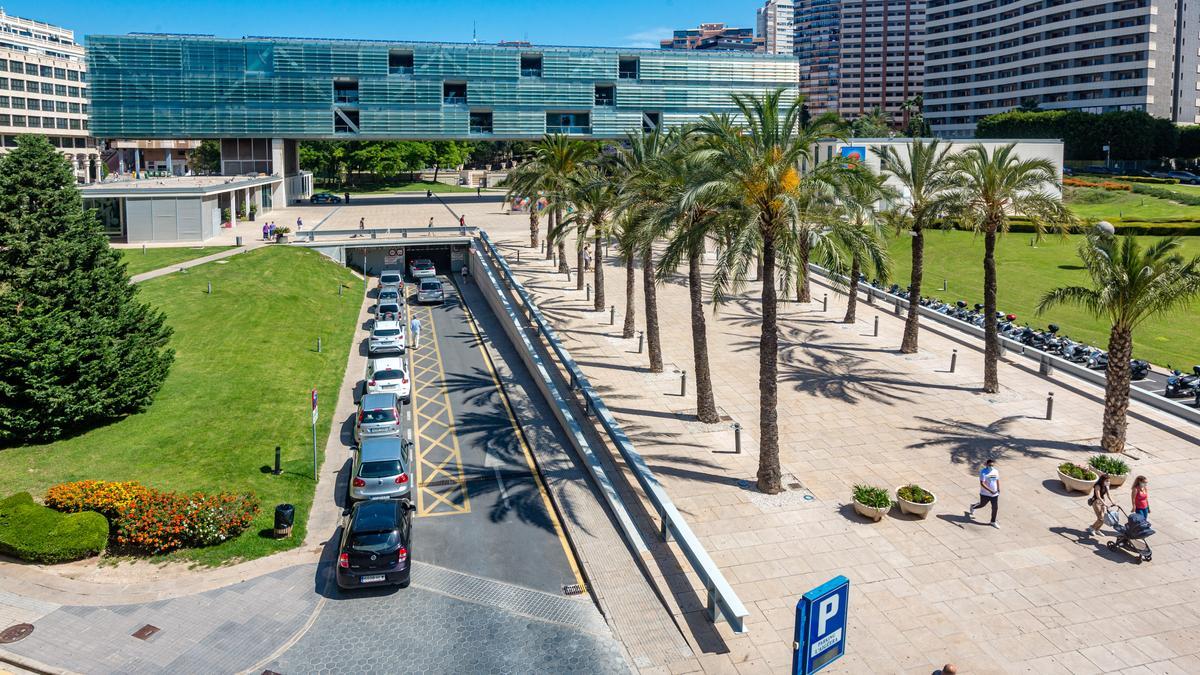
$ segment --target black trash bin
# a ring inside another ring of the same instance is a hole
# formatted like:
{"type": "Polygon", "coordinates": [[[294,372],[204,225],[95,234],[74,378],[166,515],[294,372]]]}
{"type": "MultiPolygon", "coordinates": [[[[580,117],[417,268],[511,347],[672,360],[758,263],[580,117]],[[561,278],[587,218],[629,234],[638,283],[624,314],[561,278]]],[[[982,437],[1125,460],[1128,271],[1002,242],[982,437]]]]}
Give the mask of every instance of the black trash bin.
{"type": "Polygon", "coordinates": [[[275,509],[274,528],[275,537],[290,537],[295,515],[295,507],[290,504],[278,504],[275,509]]]}

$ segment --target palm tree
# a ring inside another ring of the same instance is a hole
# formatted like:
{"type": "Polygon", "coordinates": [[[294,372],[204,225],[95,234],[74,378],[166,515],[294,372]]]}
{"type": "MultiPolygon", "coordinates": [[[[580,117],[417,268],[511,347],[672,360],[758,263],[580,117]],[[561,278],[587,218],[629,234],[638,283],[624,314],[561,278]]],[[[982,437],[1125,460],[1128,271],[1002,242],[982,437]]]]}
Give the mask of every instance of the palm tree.
{"type": "MultiPolygon", "coordinates": [[[[536,200],[538,193],[553,199],[560,195],[568,177],[585,161],[594,155],[594,146],[579,140],[575,140],[561,134],[547,135],[532,147],[532,158],[514,171],[515,177],[514,187],[510,188],[509,195],[528,194],[536,200]]],[[[557,243],[559,258],[559,272],[566,272],[568,267],[565,261],[565,242],[562,238],[554,240],[551,235],[563,216],[561,203],[550,208],[546,251],[546,260],[552,259],[554,247],[557,243]]],[[[531,212],[531,240],[536,240],[536,203],[531,212]]]]}
{"type": "Polygon", "coordinates": [[[804,132],[798,123],[802,98],[782,109],[783,90],[776,90],[759,97],[736,94],[732,96],[745,126],[732,124],[726,116],[706,116],[697,129],[707,137],[695,155],[713,178],[694,188],[698,194],[710,194],[711,200],[728,205],[724,213],[728,219],[727,245],[720,250],[713,280],[713,302],[722,303],[730,291],[740,288],[759,251],[763,262],[761,309],[762,317],[759,345],[759,431],[760,453],[756,487],[764,493],[774,494],[782,491],[779,457],[779,435],[777,415],[778,339],[776,265],[790,272],[790,252],[795,251],[793,225],[800,220],[805,197],[801,192],[802,180],[797,168],[802,160],[811,160],[811,150],[820,138],[804,132]]]}
{"type": "Polygon", "coordinates": [[[947,212],[952,194],[954,173],[949,154],[950,146],[941,144],[937,139],[927,142],[914,138],[907,148],[907,157],[903,158],[891,145],[873,149],[880,160],[881,173],[895,179],[904,193],[895,210],[895,215],[901,226],[907,226],[912,231],[911,275],[909,289],[909,307],[900,351],[905,354],[918,352],[919,304],[923,272],[924,242],[924,230],[939,221],[947,212]]]}
{"type": "Polygon", "coordinates": [[[531,161],[523,164],[513,170],[509,175],[507,181],[509,188],[505,196],[506,202],[518,197],[525,197],[529,199],[530,248],[538,248],[540,237],[540,229],[538,203],[546,191],[544,180],[545,175],[536,161],[531,161]]]}
{"type": "MultiPolygon", "coordinates": [[[[618,184],[601,163],[589,163],[582,166],[567,178],[563,191],[564,197],[573,207],[573,211],[561,224],[562,228],[575,230],[581,253],[589,237],[593,239],[594,251],[593,281],[594,287],[594,310],[603,311],[606,299],[604,285],[603,242],[610,234],[612,225],[610,221],[617,207],[620,196],[618,184]]],[[[581,263],[579,270],[578,283],[582,286],[583,268],[581,263]]]]}
{"type": "Polygon", "coordinates": [[[886,177],[874,173],[864,165],[859,165],[853,180],[842,180],[839,185],[840,209],[845,219],[846,227],[837,228],[835,235],[837,242],[847,253],[851,261],[849,276],[847,311],[842,322],[853,324],[856,320],[857,293],[859,285],[859,277],[865,268],[873,276],[882,280],[887,280],[891,261],[885,244],[885,222],[878,209],[879,201],[891,201],[898,195],[897,191],[886,184],[886,177]]]}
{"type": "Polygon", "coordinates": [[[1014,216],[1028,218],[1033,224],[1039,237],[1047,224],[1066,231],[1072,219],[1059,197],[1046,189],[1057,185],[1057,170],[1049,160],[1041,158],[1020,159],[1016,154],[1014,143],[989,150],[981,144],[974,144],[963,150],[953,161],[959,184],[953,195],[953,211],[956,219],[984,235],[984,330],[985,336],[984,391],[990,393],[999,392],[998,373],[999,339],[997,331],[996,303],[997,281],[995,259],[995,247],[998,234],[1008,231],[1010,218],[1014,216]]]}
{"type": "Polygon", "coordinates": [[[1038,306],[1039,313],[1059,304],[1081,307],[1097,318],[1108,318],[1111,326],[1108,348],[1105,401],[1101,445],[1107,452],[1122,452],[1125,444],[1131,375],[1129,365],[1132,354],[1134,329],[1148,318],[1182,308],[1200,296],[1200,255],[1186,261],[1176,252],[1182,242],[1179,237],[1163,238],[1143,249],[1132,235],[1118,238],[1109,234],[1097,233],[1088,236],[1079,249],[1079,255],[1092,281],[1092,288],[1077,286],[1057,288],[1045,293],[1038,306]]]}
{"type": "Polygon", "coordinates": [[[636,328],[636,280],[637,276],[635,265],[639,249],[636,238],[637,232],[629,212],[619,211],[613,230],[613,235],[616,241],[617,248],[625,267],[625,307],[622,338],[633,338],[636,328]]]}
{"type": "MultiPolygon", "coordinates": [[[[839,163],[826,162],[812,167],[807,173],[806,179],[810,179],[815,190],[802,190],[801,194],[809,195],[811,200],[804,211],[812,215],[802,219],[796,224],[797,233],[798,257],[796,285],[796,302],[811,302],[811,286],[808,265],[812,258],[814,249],[821,249],[827,254],[830,250],[828,242],[821,241],[821,234],[828,232],[820,218],[811,217],[823,212],[827,215],[837,203],[837,195],[825,188],[833,185],[831,170],[836,173],[843,166],[839,163]]],[[[811,135],[820,138],[844,139],[848,127],[836,112],[826,112],[808,120],[802,115],[799,132],[803,135],[811,135]]],[[[828,262],[827,257],[818,251],[819,262],[828,262]]]]}

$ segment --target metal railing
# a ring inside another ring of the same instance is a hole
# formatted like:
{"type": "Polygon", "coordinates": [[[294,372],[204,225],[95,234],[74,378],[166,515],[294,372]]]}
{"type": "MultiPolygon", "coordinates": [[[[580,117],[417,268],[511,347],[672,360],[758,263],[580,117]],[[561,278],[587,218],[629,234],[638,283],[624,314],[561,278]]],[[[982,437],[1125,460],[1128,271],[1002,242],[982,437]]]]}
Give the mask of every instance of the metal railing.
{"type": "Polygon", "coordinates": [[[462,105],[466,104],[467,100],[465,96],[444,96],[443,100],[444,104],[451,105],[462,105]]]}
{"type": "Polygon", "coordinates": [[[414,66],[389,66],[389,74],[408,75],[412,75],[414,72],[414,66]]]}
{"type": "Polygon", "coordinates": [[[489,135],[493,134],[493,127],[490,125],[473,125],[469,127],[469,133],[475,135],[489,135]]]}
{"type": "Polygon", "coordinates": [[[417,227],[399,227],[327,230],[322,229],[304,230],[298,233],[292,233],[292,243],[313,243],[320,239],[324,240],[339,239],[347,240],[398,239],[445,236],[464,237],[473,237],[480,231],[475,226],[417,227]]]}
{"type": "Polygon", "coordinates": [[[542,68],[521,68],[521,76],[523,77],[538,78],[542,77],[542,68]]]}
{"type": "Polygon", "coordinates": [[[591,126],[557,125],[548,125],[546,129],[546,133],[551,134],[591,134],[591,126]]]}
{"type": "Polygon", "coordinates": [[[496,249],[485,232],[480,232],[480,241],[500,269],[504,281],[526,308],[532,325],[556,356],[569,375],[573,386],[582,393],[585,407],[596,417],[608,438],[618,450],[660,518],[659,534],[664,541],[674,538],[691,567],[705,587],[707,595],[707,617],[715,623],[719,615],[726,619],[735,632],[745,632],[744,620],[749,613],[675,505],[668,494],[607,407],[586,376],[568,352],[530,294],[516,277],[505,259],[496,249]]]}

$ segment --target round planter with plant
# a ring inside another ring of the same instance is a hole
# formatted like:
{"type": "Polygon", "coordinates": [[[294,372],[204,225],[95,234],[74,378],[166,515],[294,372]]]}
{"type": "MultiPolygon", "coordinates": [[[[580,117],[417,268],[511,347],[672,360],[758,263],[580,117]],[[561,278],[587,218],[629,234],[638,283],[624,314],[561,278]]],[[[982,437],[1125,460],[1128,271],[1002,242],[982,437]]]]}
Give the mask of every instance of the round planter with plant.
{"type": "Polygon", "coordinates": [[[877,522],[885,515],[892,505],[891,497],[885,488],[859,484],[853,486],[853,499],[855,511],[861,515],[877,522]]]}
{"type": "Polygon", "coordinates": [[[288,226],[284,226],[275,228],[276,242],[279,243],[288,243],[291,230],[288,226]]]}
{"type": "Polygon", "coordinates": [[[1107,455],[1096,455],[1089,459],[1089,467],[1094,470],[1109,477],[1109,485],[1112,489],[1118,487],[1124,483],[1130,471],[1129,466],[1121,459],[1107,455]]]}
{"type": "Polygon", "coordinates": [[[1098,479],[1096,472],[1088,468],[1069,462],[1059,465],[1057,472],[1060,480],[1066,490],[1090,493],[1098,479]]]}
{"type": "Polygon", "coordinates": [[[897,504],[902,512],[924,518],[928,516],[936,502],[936,497],[930,492],[915,484],[909,484],[897,488],[895,492],[897,504]]]}

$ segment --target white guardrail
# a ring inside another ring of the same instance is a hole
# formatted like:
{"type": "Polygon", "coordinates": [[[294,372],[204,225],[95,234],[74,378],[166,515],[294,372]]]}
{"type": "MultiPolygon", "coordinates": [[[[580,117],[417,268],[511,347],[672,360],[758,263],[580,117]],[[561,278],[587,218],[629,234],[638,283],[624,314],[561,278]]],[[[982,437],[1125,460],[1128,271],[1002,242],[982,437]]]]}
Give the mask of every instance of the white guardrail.
{"type": "Polygon", "coordinates": [[[479,232],[478,228],[474,226],[443,226],[439,227],[399,227],[327,230],[323,229],[305,230],[291,236],[294,243],[309,243],[314,242],[318,239],[396,239],[448,236],[463,237],[473,237],[479,232]]]}
{"type": "Polygon", "coordinates": [[[619,451],[661,520],[660,535],[665,542],[673,537],[707,592],[707,617],[715,623],[719,615],[726,619],[735,632],[745,633],[745,619],[749,613],[704,547],[680,513],[661,484],[567,350],[530,294],[516,278],[506,260],[493,245],[485,232],[480,232],[480,242],[500,271],[503,281],[524,306],[532,326],[545,341],[569,375],[573,386],[582,393],[584,404],[596,417],[609,439],[619,451]]]}
{"type": "MultiPolygon", "coordinates": [[[[1053,375],[1056,370],[1065,372],[1079,379],[1104,387],[1106,383],[1104,372],[1092,370],[1057,356],[1040,351],[1005,336],[1000,336],[1001,356],[1011,351],[1038,363],[1040,373],[1048,377],[1053,375]]],[[[1200,410],[1136,387],[1130,387],[1130,395],[1132,399],[1200,426],[1200,410]]],[[[983,340],[985,336],[983,328],[922,306],[918,306],[919,315],[983,340]]],[[[895,314],[899,316],[907,312],[909,301],[905,298],[899,298],[873,286],[860,284],[858,289],[868,297],[881,300],[893,305],[895,314]]],[[[809,264],[810,270],[834,283],[836,289],[843,293],[848,291],[849,284],[846,276],[832,273],[819,265],[809,264]]]]}

